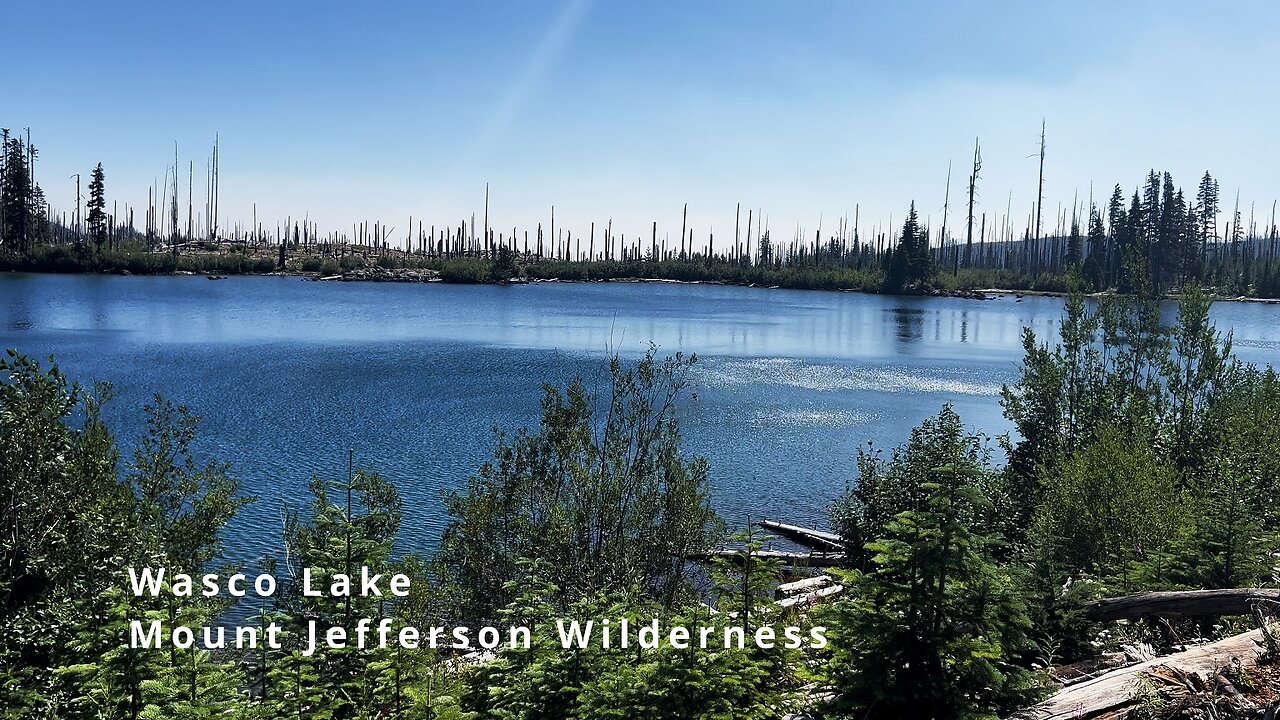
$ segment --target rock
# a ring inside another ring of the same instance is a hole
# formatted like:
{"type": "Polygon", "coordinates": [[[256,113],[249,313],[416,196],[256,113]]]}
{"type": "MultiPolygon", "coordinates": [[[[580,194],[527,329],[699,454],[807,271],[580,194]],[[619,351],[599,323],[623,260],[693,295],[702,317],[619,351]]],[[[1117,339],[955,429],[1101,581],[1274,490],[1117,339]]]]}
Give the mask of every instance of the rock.
{"type": "MultiPolygon", "coordinates": [[[[427,269],[419,269],[397,268],[391,269],[378,266],[372,266],[353,269],[345,272],[339,277],[343,281],[400,282],[416,283],[437,282],[441,279],[438,271],[427,269]]],[[[335,275],[321,279],[335,279],[335,275]]]]}

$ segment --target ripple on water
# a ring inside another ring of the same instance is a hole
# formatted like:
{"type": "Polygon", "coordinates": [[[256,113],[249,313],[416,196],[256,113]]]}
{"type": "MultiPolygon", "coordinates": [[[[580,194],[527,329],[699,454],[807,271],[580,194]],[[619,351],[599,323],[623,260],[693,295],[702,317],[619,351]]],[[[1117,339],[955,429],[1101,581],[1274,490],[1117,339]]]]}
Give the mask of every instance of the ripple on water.
{"type": "Polygon", "coordinates": [[[815,427],[850,428],[871,424],[880,417],[875,414],[855,410],[816,408],[781,408],[768,411],[760,411],[753,415],[749,422],[753,429],[772,428],[798,429],[815,427]]]}
{"type": "Polygon", "coordinates": [[[707,385],[722,388],[746,385],[776,385],[812,391],[872,391],[890,393],[929,393],[977,396],[998,396],[1001,387],[1000,383],[978,377],[984,373],[977,369],[938,368],[901,366],[855,366],[812,363],[790,358],[728,359],[705,368],[701,378],[707,385]]]}

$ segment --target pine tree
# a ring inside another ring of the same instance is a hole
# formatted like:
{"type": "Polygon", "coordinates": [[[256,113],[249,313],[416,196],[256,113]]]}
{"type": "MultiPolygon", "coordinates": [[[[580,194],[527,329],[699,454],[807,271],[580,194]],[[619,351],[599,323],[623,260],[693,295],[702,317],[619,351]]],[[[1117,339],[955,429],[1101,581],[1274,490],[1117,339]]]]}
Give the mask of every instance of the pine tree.
{"type": "Polygon", "coordinates": [[[1206,171],[1199,185],[1196,197],[1196,213],[1200,220],[1200,241],[1203,247],[1207,247],[1217,241],[1217,216],[1220,212],[1219,203],[1219,186],[1217,181],[1206,171]]]}
{"type": "Polygon", "coordinates": [[[1087,241],[1088,255],[1084,263],[1083,270],[1084,281],[1094,290],[1100,290],[1104,288],[1106,282],[1107,240],[1101,215],[1095,206],[1091,206],[1090,210],[1087,241]]]}
{"type": "Polygon", "coordinates": [[[769,231],[767,230],[759,237],[758,248],[758,265],[767,267],[772,265],[774,261],[774,256],[772,244],[769,231]]]}
{"type": "Polygon", "coordinates": [[[0,149],[3,153],[3,177],[0,177],[0,213],[3,217],[3,232],[0,241],[6,248],[14,252],[23,253],[29,251],[29,211],[31,187],[26,147],[22,140],[8,136],[8,130],[4,130],[4,147],[0,149]]]}
{"type": "Polygon", "coordinates": [[[883,287],[884,292],[893,293],[916,292],[923,290],[934,275],[935,269],[929,250],[927,230],[920,227],[915,206],[912,201],[908,216],[904,223],[901,236],[888,261],[883,287]]]}
{"type": "Polygon", "coordinates": [[[1073,216],[1071,224],[1070,234],[1068,238],[1066,263],[1068,272],[1079,271],[1083,262],[1083,248],[1078,219],[1073,216]]]}
{"type": "Polygon", "coordinates": [[[102,164],[98,163],[93,171],[89,189],[90,195],[88,203],[88,212],[87,219],[89,234],[96,247],[97,252],[101,254],[103,246],[107,239],[107,226],[105,210],[105,196],[104,173],[102,164]]]}
{"type": "Polygon", "coordinates": [[[884,536],[866,545],[874,560],[871,570],[854,572],[845,579],[851,597],[834,605],[831,616],[833,659],[830,672],[838,693],[836,707],[860,718],[991,718],[1023,705],[1040,693],[1033,674],[1017,661],[1030,648],[1029,623],[1014,577],[994,560],[1001,539],[978,530],[991,504],[975,482],[973,473],[951,465],[931,469],[919,487],[927,494],[921,506],[898,513],[886,526],[884,536]]]}
{"type": "Polygon", "coordinates": [[[1150,170],[1143,189],[1140,204],[1136,205],[1137,212],[1130,215],[1139,217],[1138,235],[1139,239],[1137,261],[1145,271],[1145,277],[1154,293],[1161,290],[1163,244],[1161,234],[1161,176],[1154,170],[1150,170]]]}
{"type": "Polygon", "coordinates": [[[1112,286],[1117,286],[1122,282],[1124,253],[1127,245],[1127,235],[1128,221],[1121,186],[1117,184],[1108,203],[1107,216],[1107,226],[1109,238],[1109,251],[1106,265],[1107,269],[1107,285],[1112,286]]]}

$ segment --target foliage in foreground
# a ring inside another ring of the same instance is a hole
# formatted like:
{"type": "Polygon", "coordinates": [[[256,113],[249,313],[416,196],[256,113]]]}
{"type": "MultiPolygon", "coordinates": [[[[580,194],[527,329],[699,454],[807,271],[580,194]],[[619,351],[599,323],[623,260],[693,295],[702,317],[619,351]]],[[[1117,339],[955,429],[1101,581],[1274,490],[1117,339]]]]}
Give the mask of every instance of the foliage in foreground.
{"type": "Polygon", "coordinates": [[[452,519],[445,531],[439,555],[441,577],[457,592],[457,614],[464,618],[487,618],[512,600],[512,581],[520,576],[519,562],[534,558],[555,569],[562,604],[617,588],[637,588],[666,608],[689,599],[690,568],[685,558],[706,550],[719,539],[721,524],[709,503],[708,467],[704,459],[684,457],[680,445],[677,405],[696,357],[676,356],[660,362],[652,348],[633,369],[614,357],[609,366],[608,397],[593,398],[580,378],[563,391],[550,386],[544,388],[542,423],[536,432],[521,430],[510,440],[499,432],[493,461],[484,464],[463,491],[449,495],[446,504],[452,519]]]}
{"type": "MultiPolygon", "coordinates": [[[[1134,590],[1272,584],[1270,549],[1280,535],[1280,381],[1272,370],[1241,366],[1208,319],[1208,299],[1192,288],[1171,325],[1152,301],[1071,299],[1053,346],[1026,332],[1021,376],[1003,392],[1004,409],[1019,434],[1001,440],[1008,462],[998,467],[987,444],[946,407],[887,456],[870,447],[858,454],[859,481],[836,507],[835,520],[849,543],[848,593],[818,619],[830,627],[832,645],[819,653],[773,649],[561,648],[550,627],[530,646],[466,660],[452,652],[342,649],[303,655],[300,636],[308,618],[350,629],[358,617],[389,620],[395,627],[487,619],[546,626],[555,617],[608,617],[743,630],[808,621],[783,615],[770,599],[779,568],[747,555],[702,576],[678,560],[719,540],[721,524],[708,506],[706,463],[681,453],[677,415],[690,359],[611,365],[609,393],[593,398],[582,383],[546,391],[540,427],[499,438],[494,456],[448,504],[452,522],[438,556],[394,555],[401,501],[389,482],[359,471],[340,482],[312,480],[310,508],[291,511],[281,543],[280,596],[250,607],[171,596],[135,598],[124,589],[123,567],[162,564],[195,572],[217,568],[223,527],[246,501],[225,465],[193,459],[195,417],[159,399],[148,407],[148,433],[124,464],[99,409],[109,390],[77,388],[52,368],[10,353],[0,391],[0,560],[0,703],[15,717],[104,718],[599,718],[774,718],[807,704],[798,689],[812,681],[833,692],[833,701],[808,710],[833,718],[993,718],[1041,692],[1033,667],[1089,656],[1096,633],[1071,610],[1083,596],[1134,590]],[[123,646],[130,617],[205,625],[230,614],[287,628],[284,650],[130,649],[123,646]],[[361,565],[411,575],[415,591],[408,598],[379,601],[305,597],[291,581],[306,566],[323,577],[361,565]]],[[[758,536],[739,536],[743,548],[760,548],[758,536]]]]}
{"type": "Polygon", "coordinates": [[[979,439],[966,435],[957,415],[948,407],[916,429],[907,445],[887,460],[866,451],[860,455],[861,481],[837,508],[837,517],[850,544],[851,559],[859,568],[844,576],[849,598],[832,606],[828,623],[837,630],[830,677],[840,692],[831,711],[852,717],[993,718],[1035,699],[1041,687],[1027,665],[1033,649],[1020,569],[1000,562],[1005,555],[1001,534],[994,532],[999,488],[998,476],[987,468],[988,455],[979,439]]]}
{"type": "MultiPolygon", "coordinates": [[[[552,617],[631,619],[636,627],[651,621],[713,625],[718,633],[738,622],[745,638],[762,625],[783,623],[764,590],[776,581],[776,568],[723,569],[715,596],[724,598],[719,614],[694,602],[690,576],[670,555],[704,545],[721,524],[705,503],[706,462],[685,460],[679,451],[675,405],[689,361],[656,362],[652,353],[634,368],[612,365],[613,390],[597,440],[593,440],[590,403],[577,382],[566,399],[549,389],[542,435],[520,434],[522,445],[501,445],[495,463],[521,458],[513,467],[563,471],[561,492],[582,501],[539,533],[502,548],[507,602],[492,617],[535,626],[533,647],[505,649],[489,661],[444,649],[326,648],[305,654],[307,623],[355,630],[360,618],[423,627],[458,619],[456,605],[431,582],[442,569],[455,578],[467,571],[468,556],[451,565],[444,554],[429,567],[418,556],[393,554],[402,509],[395,488],[375,474],[356,471],[343,481],[311,480],[311,507],[288,511],[278,559],[259,569],[282,579],[276,596],[237,604],[170,593],[172,575],[158,596],[133,596],[124,568],[150,566],[196,574],[218,570],[222,529],[247,500],[223,463],[198,464],[192,454],[197,418],[161,399],[148,406],[148,432],[120,472],[115,443],[99,417],[105,386],[92,393],[70,383],[57,371],[12,353],[2,366],[8,380],[0,387],[3,553],[5,575],[0,586],[0,701],[10,717],[105,718],[561,718],[565,717],[766,718],[794,704],[799,678],[793,652],[753,648],[679,649],[667,641],[652,649],[561,646],[552,617]],[[300,570],[311,567],[315,586],[362,566],[380,574],[404,573],[414,580],[408,598],[307,596],[300,591],[300,570]],[[592,575],[589,585],[547,561],[578,547],[567,541],[606,527],[645,547],[658,561],[608,540],[571,567],[592,575]],[[281,626],[283,648],[236,648],[233,628],[221,647],[204,648],[199,633],[231,619],[241,627],[281,626]],[[199,638],[193,647],[128,648],[134,619],[191,626],[199,638]]],[[[472,508],[487,497],[478,485],[470,498],[456,498],[458,508],[472,508]]],[[[510,515],[489,518],[499,526],[520,520],[510,515]]]]}
{"type": "MultiPolygon", "coordinates": [[[[837,706],[857,717],[986,717],[1026,701],[1037,687],[1024,668],[1082,659],[1096,653],[1098,633],[1078,616],[1078,604],[1092,597],[1149,590],[1262,586],[1275,583],[1271,551],[1280,535],[1276,507],[1280,505],[1280,382],[1272,368],[1258,369],[1233,360],[1230,337],[1219,335],[1208,318],[1209,300],[1193,286],[1181,298],[1175,323],[1168,323],[1155,300],[1108,298],[1091,305],[1078,295],[1069,298],[1056,345],[1049,346],[1024,329],[1025,360],[1018,381],[1003,390],[1004,409],[1019,435],[1002,439],[1008,463],[998,468],[982,441],[965,433],[959,418],[948,408],[914,430],[908,442],[886,457],[872,447],[858,453],[859,480],[834,507],[834,517],[849,546],[851,598],[835,605],[837,706]]],[[[1141,638],[1158,646],[1173,645],[1178,633],[1170,630],[1141,638]]],[[[1182,632],[1210,634],[1215,618],[1184,626],[1182,632]]]]}

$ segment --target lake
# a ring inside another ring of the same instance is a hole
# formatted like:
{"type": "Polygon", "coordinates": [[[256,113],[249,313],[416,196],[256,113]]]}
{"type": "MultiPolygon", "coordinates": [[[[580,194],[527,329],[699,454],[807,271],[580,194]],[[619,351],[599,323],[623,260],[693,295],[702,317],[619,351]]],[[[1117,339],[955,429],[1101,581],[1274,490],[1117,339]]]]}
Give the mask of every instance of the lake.
{"type": "MultiPolygon", "coordinates": [[[[142,406],[157,392],[203,416],[198,445],[201,456],[228,460],[248,491],[260,497],[230,527],[229,552],[244,561],[278,549],[283,504],[302,508],[310,476],[345,477],[348,447],[359,465],[377,471],[398,485],[406,505],[400,550],[430,549],[445,523],[441,492],[458,487],[493,451],[492,427],[510,430],[538,422],[542,383],[563,385],[578,374],[599,388],[610,352],[637,359],[654,342],[663,353],[698,353],[693,392],[680,410],[687,450],[709,459],[715,504],[732,524],[763,517],[825,526],[827,507],[855,477],[855,449],[869,441],[886,448],[904,441],[913,426],[951,402],[968,424],[994,436],[1011,429],[998,407],[1000,386],[1017,378],[1022,325],[1043,337],[1055,333],[1063,301],[1043,296],[982,301],[657,283],[537,284],[511,286],[311,282],[297,277],[141,277],[0,275],[0,344],[41,359],[53,354],[66,374],[79,381],[108,380],[115,389],[106,417],[127,448],[143,430],[142,406]]],[[[1232,329],[1238,356],[1254,363],[1274,362],[1280,349],[1280,305],[1218,303],[1212,312],[1220,330],[1232,329]]]]}

